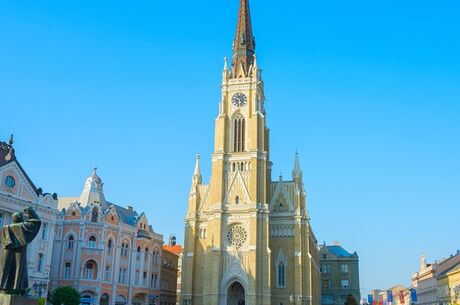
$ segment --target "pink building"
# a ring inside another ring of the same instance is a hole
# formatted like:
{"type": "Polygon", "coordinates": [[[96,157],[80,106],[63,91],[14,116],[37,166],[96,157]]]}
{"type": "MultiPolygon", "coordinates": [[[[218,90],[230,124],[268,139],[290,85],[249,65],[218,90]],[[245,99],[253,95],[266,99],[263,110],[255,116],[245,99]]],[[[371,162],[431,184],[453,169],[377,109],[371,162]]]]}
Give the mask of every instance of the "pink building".
{"type": "Polygon", "coordinates": [[[98,176],[95,169],[91,176],[87,179],[80,197],[68,198],[59,198],[59,207],[62,211],[58,217],[56,224],[51,279],[51,290],[63,286],[74,286],[82,295],[82,305],[122,305],[126,304],[141,305],[159,305],[162,249],[163,243],[163,236],[153,231],[144,213],[139,214],[131,207],[122,207],[105,200],[102,181],[98,176]]]}

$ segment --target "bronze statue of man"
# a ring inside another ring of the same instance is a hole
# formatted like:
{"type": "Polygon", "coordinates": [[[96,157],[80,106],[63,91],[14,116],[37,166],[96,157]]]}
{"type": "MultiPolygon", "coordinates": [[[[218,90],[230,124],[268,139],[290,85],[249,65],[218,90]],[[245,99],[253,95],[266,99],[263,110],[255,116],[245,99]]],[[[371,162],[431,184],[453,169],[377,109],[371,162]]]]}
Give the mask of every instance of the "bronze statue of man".
{"type": "Polygon", "coordinates": [[[0,238],[3,249],[3,254],[0,269],[0,290],[6,292],[13,290],[23,295],[28,287],[27,254],[26,250],[29,243],[35,238],[39,231],[41,225],[41,221],[35,211],[32,207],[25,207],[24,213],[18,212],[12,215],[13,224],[2,226],[0,233],[0,238]]]}

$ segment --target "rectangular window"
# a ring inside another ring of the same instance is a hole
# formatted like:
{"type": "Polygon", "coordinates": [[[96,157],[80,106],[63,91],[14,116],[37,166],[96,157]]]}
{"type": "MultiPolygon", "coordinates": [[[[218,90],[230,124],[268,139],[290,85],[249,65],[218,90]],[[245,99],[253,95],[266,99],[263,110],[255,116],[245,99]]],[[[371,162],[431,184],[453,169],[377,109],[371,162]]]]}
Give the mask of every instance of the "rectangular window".
{"type": "Polygon", "coordinates": [[[321,265],[321,269],[320,267],[322,273],[324,274],[331,273],[331,266],[326,264],[325,265],[321,265]]]}
{"type": "Polygon", "coordinates": [[[47,238],[47,229],[48,225],[47,223],[43,223],[42,228],[42,233],[41,238],[42,240],[46,240],[47,238]]]}
{"type": "Polygon", "coordinates": [[[105,280],[108,281],[110,280],[110,266],[106,266],[105,273],[105,280]]]}
{"type": "Polygon", "coordinates": [[[140,272],[138,271],[136,271],[135,276],[135,285],[139,285],[140,272]]]}
{"type": "Polygon", "coordinates": [[[341,283],[342,289],[348,289],[349,287],[349,281],[347,280],[342,280],[341,283]]]}
{"type": "Polygon", "coordinates": [[[349,271],[349,266],[346,264],[342,264],[341,267],[341,272],[344,273],[348,273],[349,271]]]}
{"type": "Polygon", "coordinates": [[[157,288],[157,282],[158,278],[157,274],[154,274],[154,281],[153,288],[157,288]]]}
{"type": "Polygon", "coordinates": [[[119,270],[119,278],[118,282],[120,283],[124,283],[122,281],[122,277],[123,271],[122,273],[123,269],[121,267],[119,270]]]}
{"type": "Polygon", "coordinates": [[[323,280],[322,285],[322,287],[328,289],[326,288],[330,288],[331,284],[330,280],[323,280]]]}
{"type": "Polygon", "coordinates": [[[67,262],[66,264],[65,262],[64,274],[64,278],[66,279],[70,278],[71,267],[71,263],[67,262]]]}
{"type": "Polygon", "coordinates": [[[147,274],[145,271],[143,274],[143,278],[142,285],[145,286],[147,285],[146,281],[147,283],[147,274]]]}

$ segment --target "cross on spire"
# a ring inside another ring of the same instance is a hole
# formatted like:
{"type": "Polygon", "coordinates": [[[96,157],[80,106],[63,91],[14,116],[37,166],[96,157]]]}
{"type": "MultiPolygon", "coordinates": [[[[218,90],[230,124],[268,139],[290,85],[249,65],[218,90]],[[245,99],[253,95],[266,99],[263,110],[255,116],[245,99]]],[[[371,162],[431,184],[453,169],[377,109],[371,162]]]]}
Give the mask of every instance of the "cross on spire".
{"type": "Polygon", "coordinates": [[[253,36],[252,29],[249,5],[249,0],[240,0],[240,5],[239,9],[238,18],[237,28],[233,44],[233,53],[232,64],[233,68],[237,70],[241,65],[245,73],[247,73],[250,66],[254,63],[255,47],[255,40],[253,36]]]}

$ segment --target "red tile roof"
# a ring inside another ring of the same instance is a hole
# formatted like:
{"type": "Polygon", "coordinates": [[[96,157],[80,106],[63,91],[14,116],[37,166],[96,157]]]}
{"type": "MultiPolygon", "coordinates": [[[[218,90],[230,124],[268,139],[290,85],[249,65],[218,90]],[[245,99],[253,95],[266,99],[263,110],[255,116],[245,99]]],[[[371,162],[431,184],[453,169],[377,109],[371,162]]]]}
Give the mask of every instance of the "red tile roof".
{"type": "Polygon", "coordinates": [[[173,253],[177,255],[179,255],[183,253],[184,249],[179,245],[177,244],[173,246],[165,245],[164,244],[163,249],[173,253]]]}

